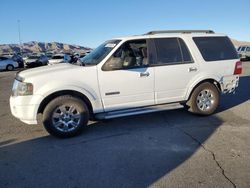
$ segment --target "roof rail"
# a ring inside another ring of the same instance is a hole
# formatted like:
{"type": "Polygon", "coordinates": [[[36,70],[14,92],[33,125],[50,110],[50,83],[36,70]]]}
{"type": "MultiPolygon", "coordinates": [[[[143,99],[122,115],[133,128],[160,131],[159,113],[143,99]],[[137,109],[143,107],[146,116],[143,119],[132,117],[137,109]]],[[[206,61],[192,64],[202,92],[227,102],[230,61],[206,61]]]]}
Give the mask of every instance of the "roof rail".
{"type": "Polygon", "coordinates": [[[160,31],[151,31],[145,34],[146,35],[162,34],[165,33],[181,33],[185,34],[190,33],[204,33],[211,34],[216,33],[212,30],[162,30],[160,31]]]}

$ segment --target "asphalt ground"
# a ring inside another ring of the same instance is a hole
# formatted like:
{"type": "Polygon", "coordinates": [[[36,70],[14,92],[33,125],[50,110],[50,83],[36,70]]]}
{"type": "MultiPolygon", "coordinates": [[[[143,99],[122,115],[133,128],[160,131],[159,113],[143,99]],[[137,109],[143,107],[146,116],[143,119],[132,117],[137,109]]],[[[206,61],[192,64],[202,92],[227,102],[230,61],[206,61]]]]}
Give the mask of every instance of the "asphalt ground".
{"type": "Polygon", "coordinates": [[[0,187],[71,187],[137,187],[250,187],[250,62],[243,62],[243,74],[240,79],[240,84],[235,94],[222,95],[219,108],[214,115],[207,117],[201,117],[190,114],[183,109],[160,112],[116,119],[102,122],[91,122],[90,128],[80,136],[68,139],[60,139],[50,136],[41,125],[27,125],[14,118],[10,113],[9,104],[9,97],[15,72],[0,72],[0,187]]]}

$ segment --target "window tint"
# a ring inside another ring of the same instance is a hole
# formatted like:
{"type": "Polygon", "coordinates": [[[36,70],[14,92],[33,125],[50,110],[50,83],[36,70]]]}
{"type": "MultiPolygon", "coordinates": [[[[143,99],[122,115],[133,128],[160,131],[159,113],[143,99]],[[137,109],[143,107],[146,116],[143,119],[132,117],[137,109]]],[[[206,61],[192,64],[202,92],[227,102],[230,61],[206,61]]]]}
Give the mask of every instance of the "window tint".
{"type": "Polygon", "coordinates": [[[183,58],[183,62],[192,62],[192,59],[189,51],[186,45],[182,39],[179,39],[179,41],[181,48],[183,58]]]}
{"type": "Polygon", "coordinates": [[[194,37],[193,39],[200,51],[205,61],[215,61],[233,59],[237,59],[238,57],[235,49],[232,43],[228,37],[194,37]]]}
{"type": "Polygon", "coordinates": [[[109,59],[104,65],[102,69],[106,71],[113,70],[129,69],[134,68],[138,68],[144,66],[148,64],[147,56],[148,58],[147,51],[147,45],[146,40],[134,40],[132,41],[128,41],[121,45],[118,49],[109,59]]]}
{"type": "Polygon", "coordinates": [[[182,58],[180,49],[179,44],[177,38],[158,38],[160,39],[155,39],[154,38],[155,42],[157,57],[157,64],[165,64],[178,63],[182,62],[182,58]]]}
{"type": "Polygon", "coordinates": [[[247,47],[246,51],[250,51],[250,47],[247,47]]]}

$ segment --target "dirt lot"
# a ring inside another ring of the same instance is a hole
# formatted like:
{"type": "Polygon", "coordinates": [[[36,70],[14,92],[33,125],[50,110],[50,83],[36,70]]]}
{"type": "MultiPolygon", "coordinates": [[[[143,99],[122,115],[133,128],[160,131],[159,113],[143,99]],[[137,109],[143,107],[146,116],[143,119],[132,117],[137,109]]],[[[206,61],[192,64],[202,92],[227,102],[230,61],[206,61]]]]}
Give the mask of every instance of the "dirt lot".
{"type": "Polygon", "coordinates": [[[49,136],[42,126],[34,126],[26,125],[11,116],[8,101],[15,72],[0,72],[0,187],[123,187],[226,187],[250,187],[250,62],[244,62],[244,73],[240,80],[240,86],[235,95],[222,96],[220,106],[215,115],[208,117],[198,117],[190,114],[183,109],[123,118],[102,122],[94,122],[87,132],[75,138],[67,139],[59,139],[49,136]]]}

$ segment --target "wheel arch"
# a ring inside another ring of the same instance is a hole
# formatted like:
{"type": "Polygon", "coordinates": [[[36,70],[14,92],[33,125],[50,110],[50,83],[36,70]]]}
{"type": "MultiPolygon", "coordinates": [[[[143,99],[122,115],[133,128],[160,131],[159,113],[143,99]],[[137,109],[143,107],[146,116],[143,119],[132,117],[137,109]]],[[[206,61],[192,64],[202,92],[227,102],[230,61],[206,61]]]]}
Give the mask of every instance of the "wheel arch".
{"type": "Polygon", "coordinates": [[[50,94],[44,98],[40,104],[38,109],[37,114],[42,113],[43,113],[43,112],[45,108],[48,104],[51,101],[57,97],[64,95],[71,95],[80,99],[85,102],[89,110],[91,116],[92,114],[93,116],[93,107],[90,101],[87,96],[80,92],[73,90],[60,90],[62,91],[57,91],[50,94]]]}
{"type": "Polygon", "coordinates": [[[194,91],[199,85],[203,83],[208,82],[216,86],[216,87],[221,94],[222,90],[220,83],[218,82],[220,81],[215,80],[217,79],[211,78],[206,78],[208,79],[204,79],[200,81],[193,85],[195,86],[191,87],[191,90],[190,88],[186,96],[186,100],[189,100],[191,96],[194,91]]]}
{"type": "Polygon", "coordinates": [[[8,67],[9,66],[13,67],[14,70],[15,66],[11,64],[7,64],[6,67],[6,71],[8,67]]]}

